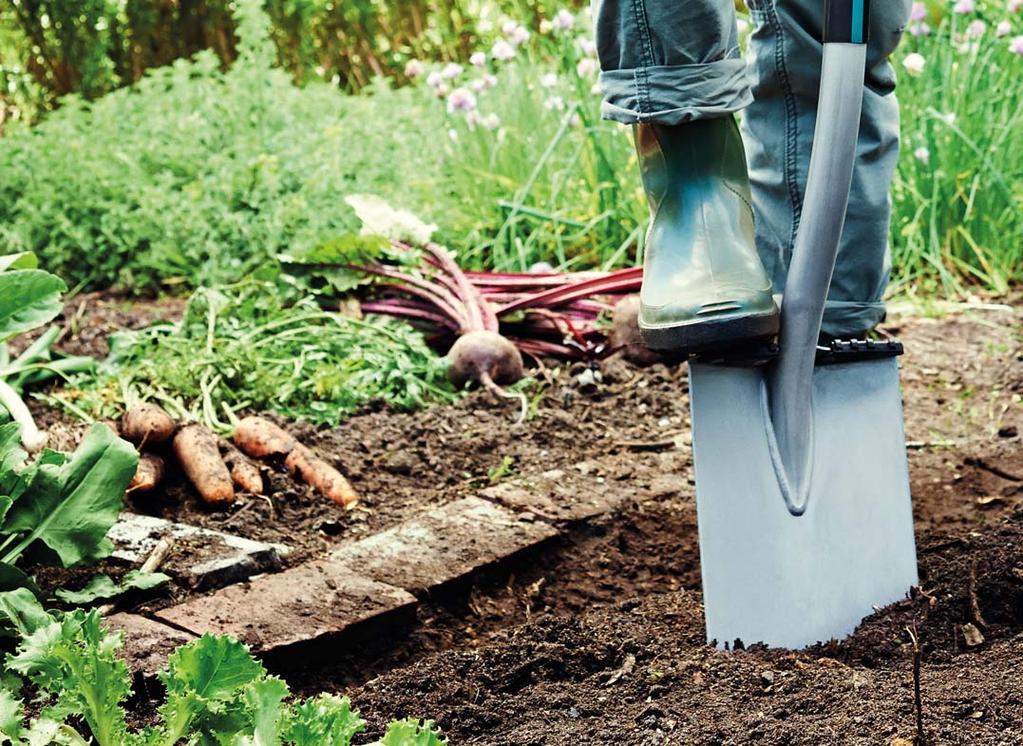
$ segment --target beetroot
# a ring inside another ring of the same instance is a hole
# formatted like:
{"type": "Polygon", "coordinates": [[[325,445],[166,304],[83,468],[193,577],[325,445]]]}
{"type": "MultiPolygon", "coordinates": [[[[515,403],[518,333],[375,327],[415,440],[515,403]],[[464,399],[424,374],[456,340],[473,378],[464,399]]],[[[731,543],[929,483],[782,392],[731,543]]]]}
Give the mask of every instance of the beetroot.
{"type": "Polygon", "coordinates": [[[524,373],[522,357],[519,351],[509,340],[494,332],[481,330],[467,333],[459,337],[450,350],[447,357],[450,365],[449,377],[459,389],[471,380],[486,384],[487,377],[495,384],[512,384],[521,379],[524,373]]]}
{"type": "Polygon", "coordinates": [[[613,348],[622,351],[624,357],[635,365],[645,367],[664,360],[662,355],[646,347],[641,338],[638,322],[640,300],[638,295],[633,294],[624,297],[615,305],[612,315],[612,329],[609,340],[613,348]]]}

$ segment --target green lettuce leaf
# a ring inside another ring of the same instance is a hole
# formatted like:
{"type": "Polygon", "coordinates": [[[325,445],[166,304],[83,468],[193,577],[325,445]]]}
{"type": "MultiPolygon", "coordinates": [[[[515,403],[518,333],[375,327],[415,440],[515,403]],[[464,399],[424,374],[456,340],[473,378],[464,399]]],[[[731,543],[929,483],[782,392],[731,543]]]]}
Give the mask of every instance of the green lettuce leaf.
{"type": "Polygon", "coordinates": [[[405,719],[391,723],[383,739],[379,742],[379,746],[443,746],[448,743],[447,739],[442,739],[433,727],[433,721],[425,720],[421,722],[415,719],[405,719]]]}
{"type": "Polygon", "coordinates": [[[290,708],[286,716],[285,737],[286,742],[295,746],[350,746],[355,735],[364,731],[367,723],[359,717],[358,712],[353,712],[348,698],[327,694],[321,695],[296,704],[290,708]]]}

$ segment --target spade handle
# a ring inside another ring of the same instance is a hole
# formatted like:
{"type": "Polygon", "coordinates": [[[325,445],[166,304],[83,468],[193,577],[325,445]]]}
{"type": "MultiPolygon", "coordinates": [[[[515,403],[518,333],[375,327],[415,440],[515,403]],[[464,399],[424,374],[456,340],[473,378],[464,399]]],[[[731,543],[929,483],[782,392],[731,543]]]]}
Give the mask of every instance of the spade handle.
{"type": "Polygon", "coordinates": [[[779,358],[768,379],[770,413],[776,442],[775,465],[789,512],[798,516],[806,510],[812,459],[812,379],[817,345],[826,298],[831,281],[847,209],[855,159],[863,95],[868,15],[868,0],[826,0],[821,80],[812,150],[804,201],[782,300],[779,358]]]}

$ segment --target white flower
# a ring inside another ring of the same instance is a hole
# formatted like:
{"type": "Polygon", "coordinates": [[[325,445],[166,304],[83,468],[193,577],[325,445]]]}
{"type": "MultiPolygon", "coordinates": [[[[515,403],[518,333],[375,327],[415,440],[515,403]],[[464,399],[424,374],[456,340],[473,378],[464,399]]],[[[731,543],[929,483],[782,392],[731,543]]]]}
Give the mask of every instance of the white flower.
{"type": "Polygon", "coordinates": [[[445,79],[452,80],[460,76],[463,71],[462,66],[456,63],[448,63],[441,71],[441,76],[445,79]]]}
{"type": "Polygon", "coordinates": [[[903,60],[903,66],[911,75],[918,75],[922,73],[926,62],[925,58],[921,54],[913,52],[907,55],[903,60]]]}
{"type": "Polygon", "coordinates": [[[958,45],[957,49],[960,53],[972,55],[977,53],[979,50],[979,43],[975,42],[965,42],[958,45]]]}
{"type": "Polygon", "coordinates": [[[494,44],[491,50],[491,56],[495,59],[501,61],[505,61],[509,60],[515,56],[515,49],[510,43],[503,39],[501,39],[494,44]]]}
{"type": "Polygon", "coordinates": [[[502,24],[501,31],[503,35],[508,36],[512,35],[518,26],[519,24],[512,20],[507,20],[502,24]]]}
{"type": "Polygon", "coordinates": [[[539,32],[544,35],[548,34],[554,29],[554,24],[550,20],[545,18],[540,21],[539,26],[539,32]]]}
{"type": "Polygon", "coordinates": [[[453,90],[448,98],[448,112],[452,113],[459,110],[469,112],[473,111],[476,107],[476,97],[468,88],[460,87],[453,90]]]}
{"type": "Polygon", "coordinates": [[[428,76],[426,82],[429,87],[433,88],[437,88],[443,84],[443,79],[440,73],[436,71],[432,71],[428,76]]]}
{"type": "Polygon", "coordinates": [[[1009,51],[1015,54],[1023,55],[1023,35],[1013,37],[1009,44],[1009,51]]]}
{"type": "Polygon", "coordinates": [[[480,51],[476,51],[471,55],[469,60],[470,64],[476,67],[483,67],[486,63],[486,54],[480,51]]]}
{"type": "Polygon", "coordinates": [[[942,115],[941,114],[941,118],[947,125],[951,126],[955,124],[956,118],[956,114],[953,112],[949,112],[942,115]]]}
{"type": "Polygon", "coordinates": [[[554,73],[549,73],[542,76],[541,81],[541,86],[545,88],[550,88],[556,86],[558,82],[558,76],[554,73]]]}
{"type": "Polygon", "coordinates": [[[968,14],[975,11],[975,4],[974,0],[958,0],[953,7],[953,12],[960,14],[968,14]]]}
{"type": "Polygon", "coordinates": [[[1007,10],[1011,13],[1015,13],[1020,11],[1023,7],[1023,0],[1008,0],[1007,6],[1007,10]]]}
{"type": "Polygon", "coordinates": [[[483,88],[488,89],[492,88],[496,86],[498,82],[498,78],[494,74],[487,73],[482,76],[481,79],[483,83],[483,88]]]}
{"type": "Polygon", "coordinates": [[[914,150],[914,156],[921,162],[926,165],[929,164],[929,156],[930,158],[929,150],[925,147],[921,146],[914,150]]]}
{"type": "Polygon", "coordinates": [[[1003,37],[1008,35],[1012,30],[1012,26],[1010,22],[1005,19],[997,24],[995,33],[997,37],[1003,37]]]}
{"type": "Polygon", "coordinates": [[[593,39],[585,37],[581,37],[576,41],[581,52],[586,55],[593,56],[596,54],[596,45],[593,39]]]}
{"type": "Polygon", "coordinates": [[[575,24],[575,17],[568,9],[560,9],[556,15],[552,23],[554,29],[559,30],[569,30],[573,28],[575,24]]]}
{"type": "Polygon", "coordinates": [[[511,43],[516,46],[520,46],[526,42],[527,42],[530,37],[530,33],[525,27],[518,25],[511,34],[508,35],[508,38],[511,43]]]}
{"type": "Polygon", "coordinates": [[[582,58],[577,64],[576,72],[578,76],[583,78],[592,76],[598,69],[598,64],[596,60],[591,58],[582,58]]]}
{"type": "Polygon", "coordinates": [[[561,110],[565,108],[565,102],[563,98],[559,96],[553,96],[544,101],[544,108],[548,110],[561,110]]]}
{"type": "Polygon", "coordinates": [[[361,234],[366,235],[376,235],[394,240],[407,242],[417,245],[426,244],[437,229],[437,225],[424,223],[411,212],[395,209],[378,196],[369,194],[353,194],[345,197],[345,201],[354,211],[362,223],[361,234]]]}
{"type": "Polygon", "coordinates": [[[407,77],[412,78],[419,76],[424,72],[424,65],[419,59],[412,59],[407,62],[404,69],[404,72],[407,77]]]}
{"type": "Polygon", "coordinates": [[[975,39],[980,38],[984,33],[986,29],[986,24],[983,20],[976,19],[969,24],[966,30],[966,34],[968,38],[975,39]]]}
{"type": "Polygon", "coordinates": [[[482,117],[481,122],[482,126],[489,130],[497,129],[500,125],[500,119],[496,113],[492,113],[482,117]]]}

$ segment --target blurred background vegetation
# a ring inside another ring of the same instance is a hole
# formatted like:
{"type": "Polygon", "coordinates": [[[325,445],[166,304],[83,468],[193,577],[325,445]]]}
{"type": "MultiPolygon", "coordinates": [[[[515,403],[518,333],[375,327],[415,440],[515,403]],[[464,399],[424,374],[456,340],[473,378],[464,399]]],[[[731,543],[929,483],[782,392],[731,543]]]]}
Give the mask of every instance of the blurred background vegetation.
{"type": "MultiPolygon", "coordinates": [[[[59,97],[74,92],[90,99],[139,80],[147,69],[164,65],[202,50],[212,50],[225,69],[237,56],[236,25],[231,11],[235,4],[226,0],[0,0],[0,99],[12,115],[33,117],[53,106],[59,97]]],[[[402,79],[405,60],[411,57],[440,60],[465,59],[500,18],[512,16],[532,28],[567,4],[544,0],[269,0],[263,5],[271,20],[278,63],[300,84],[316,78],[334,82],[347,92],[357,92],[378,75],[402,79]]],[[[568,1],[567,7],[581,7],[582,0],[568,1]]]]}
{"type": "MultiPolygon", "coordinates": [[[[538,260],[573,268],[618,266],[641,260],[646,214],[628,129],[601,120],[588,3],[546,0],[0,0],[0,252],[32,250],[73,285],[141,293],[175,292],[273,271],[279,254],[321,245],[360,226],[343,198],[350,193],[372,193],[439,226],[437,236],[468,266],[522,271],[538,260]]],[[[967,4],[932,0],[914,4],[914,19],[896,59],[905,144],[893,188],[894,292],[958,297],[968,293],[1005,294],[1023,274],[1023,1],[985,0],[967,4]]]]}

